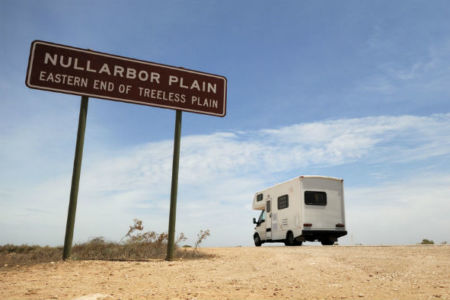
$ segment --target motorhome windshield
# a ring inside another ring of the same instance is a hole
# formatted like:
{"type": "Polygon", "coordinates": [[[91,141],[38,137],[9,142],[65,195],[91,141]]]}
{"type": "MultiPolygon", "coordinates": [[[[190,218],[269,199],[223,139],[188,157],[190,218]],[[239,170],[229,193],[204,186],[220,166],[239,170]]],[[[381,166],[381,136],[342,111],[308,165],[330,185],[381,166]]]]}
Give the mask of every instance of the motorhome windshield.
{"type": "Polygon", "coordinates": [[[265,210],[262,210],[262,211],[258,219],[258,223],[261,223],[265,221],[265,214],[266,216],[265,210]]]}

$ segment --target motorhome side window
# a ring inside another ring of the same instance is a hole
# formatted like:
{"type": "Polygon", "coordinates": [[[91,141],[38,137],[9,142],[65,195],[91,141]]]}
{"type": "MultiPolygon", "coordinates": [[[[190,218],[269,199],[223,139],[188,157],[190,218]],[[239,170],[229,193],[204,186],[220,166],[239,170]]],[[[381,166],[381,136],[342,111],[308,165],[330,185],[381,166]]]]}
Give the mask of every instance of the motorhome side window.
{"type": "Polygon", "coordinates": [[[267,201],[266,204],[266,212],[269,213],[270,213],[271,209],[270,201],[267,201]]]}
{"type": "Polygon", "coordinates": [[[257,197],[257,201],[262,201],[263,199],[263,194],[258,194],[257,197]]]}
{"type": "Polygon", "coordinates": [[[278,196],[278,201],[277,206],[279,210],[282,209],[284,209],[288,207],[289,206],[288,201],[288,195],[284,195],[279,197],[278,196]]]}
{"type": "Polygon", "coordinates": [[[305,191],[305,204],[307,205],[311,205],[326,206],[327,204],[327,196],[325,192],[311,191],[305,191]]]}

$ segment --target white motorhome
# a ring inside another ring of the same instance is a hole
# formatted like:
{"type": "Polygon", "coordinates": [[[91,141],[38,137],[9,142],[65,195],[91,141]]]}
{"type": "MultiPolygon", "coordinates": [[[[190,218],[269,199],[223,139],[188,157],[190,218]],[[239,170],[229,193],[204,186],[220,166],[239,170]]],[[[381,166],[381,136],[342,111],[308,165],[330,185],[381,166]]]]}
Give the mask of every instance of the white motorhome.
{"type": "Polygon", "coordinates": [[[268,242],[283,242],[288,246],[300,245],[305,241],[319,241],[324,245],[332,245],[338,238],[347,234],[345,224],[343,179],[320,176],[300,176],[286,182],[281,183],[256,193],[253,200],[253,209],[262,211],[257,221],[255,217],[252,222],[256,225],[253,238],[256,247],[268,242]]]}

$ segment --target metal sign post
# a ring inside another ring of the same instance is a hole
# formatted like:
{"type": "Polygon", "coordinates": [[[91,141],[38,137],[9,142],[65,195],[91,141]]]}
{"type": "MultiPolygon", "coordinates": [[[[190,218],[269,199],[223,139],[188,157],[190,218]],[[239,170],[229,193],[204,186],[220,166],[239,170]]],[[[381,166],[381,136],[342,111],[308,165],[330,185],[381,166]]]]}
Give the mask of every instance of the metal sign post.
{"type": "Polygon", "coordinates": [[[174,140],[173,163],[172,170],[171,194],[170,205],[169,221],[168,236],[168,243],[166,260],[170,261],[173,260],[175,232],[176,215],[177,195],[178,181],[179,165],[180,143],[181,135],[182,115],[181,111],[177,110],[176,113],[174,140]]]}
{"type": "Polygon", "coordinates": [[[85,132],[87,115],[88,107],[88,96],[82,96],[81,101],[79,119],[75,154],[72,178],[70,197],[66,227],[64,246],[63,255],[63,261],[70,257],[73,237],[75,219],[79,186],[79,182],[81,170],[85,132]]]}

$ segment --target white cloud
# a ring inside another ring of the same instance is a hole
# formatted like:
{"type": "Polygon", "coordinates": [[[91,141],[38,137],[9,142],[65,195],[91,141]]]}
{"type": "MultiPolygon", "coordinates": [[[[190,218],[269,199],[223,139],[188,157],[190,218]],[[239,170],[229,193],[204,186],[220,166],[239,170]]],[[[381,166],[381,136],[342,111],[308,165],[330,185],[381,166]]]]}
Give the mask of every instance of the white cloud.
{"type": "Polygon", "coordinates": [[[347,207],[347,223],[351,234],[346,238],[344,243],[385,244],[395,244],[418,243],[424,238],[432,239],[436,242],[450,241],[450,220],[448,216],[450,209],[450,173],[435,173],[433,174],[413,174],[410,178],[397,180],[392,182],[386,182],[379,186],[347,189],[346,193],[347,207]]]}
{"type": "MultiPolygon", "coordinates": [[[[423,93],[429,96],[441,92],[448,94],[448,82],[450,79],[450,70],[449,66],[450,52],[450,40],[446,40],[437,43],[431,46],[424,46],[423,51],[427,54],[416,56],[414,61],[391,59],[396,55],[387,55],[385,60],[378,65],[369,76],[360,79],[356,87],[357,91],[379,93],[383,95],[397,95],[397,97],[390,97],[389,101],[403,101],[405,97],[400,95],[410,94],[412,98],[419,93],[423,93]]],[[[385,40],[380,38],[378,29],[375,35],[369,41],[369,50],[378,53],[388,53],[392,51],[395,46],[385,40]]],[[[423,102],[423,97],[419,99],[423,102]]]]}
{"type": "MultiPolygon", "coordinates": [[[[346,180],[347,210],[354,242],[375,243],[414,242],[421,237],[412,234],[400,235],[394,228],[416,228],[420,236],[429,231],[442,237],[446,232],[436,230],[439,225],[449,225],[442,212],[450,208],[445,202],[449,195],[449,173],[427,174],[424,188],[416,178],[424,178],[423,174],[416,174],[387,183],[369,182],[373,171],[366,168],[368,164],[384,165],[405,164],[399,167],[414,170],[414,164],[450,155],[450,113],[424,117],[412,116],[387,117],[387,116],[337,120],[294,125],[281,128],[256,131],[225,132],[208,135],[183,136],[181,146],[177,230],[194,239],[198,230],[209,228],[212,234],[205,245],[250,245],[252,231],[251,218],[257,214],[250,207],[253,192],[275,183],[274,178],[286,178],[284,174],[301,172],[313,167],[337,167],[357,163],[368,181],[353,178],[354,182],[346,180]],[[436,217],[420,226],[414,219],[424,212],[429,218],[435,213],[436,217]],[[371,223],[380,219],[385,221],[374,227],[371,223]],[[430,201],[435,205],[427,206],[430,201]]],[[[84,164],[81,178],[75,235],[75,241],[84,241],[90,237],[101,235],[118,241],[125,233],[133,218],[141,218],[147,230],[167,231],[172,155],[172,141],[162,141],[140,145],[113,153],[105,149],[103,156],[84,164]]],[[[41,179],[37,176],[24,190],[0,185],[0,191],[10,196],[1,200],[0,219],[4,229],[0,235],[1,242],[62,244],[69,194],[71,173],[49,179],[41,179]]],[[[352,173],[348,171],[342,171],[342,178],[352,178],[352,173]]]]}

